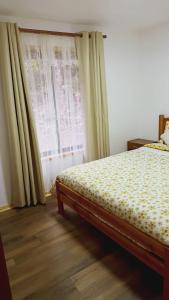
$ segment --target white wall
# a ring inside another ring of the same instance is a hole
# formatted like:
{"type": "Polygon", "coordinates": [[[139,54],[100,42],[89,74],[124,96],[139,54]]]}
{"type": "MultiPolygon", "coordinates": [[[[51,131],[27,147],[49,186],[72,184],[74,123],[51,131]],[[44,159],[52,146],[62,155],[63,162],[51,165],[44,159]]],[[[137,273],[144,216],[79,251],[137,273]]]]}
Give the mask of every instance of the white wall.
{"type": "Polygon", "coordinates": [[[114,30],[114,32],[108,32],[108,38],[105,42],[105,55],[106,69],[107,81],[108,99],[109,113],[110,135],[110,141],[111,153],[114,154],[126,150],[127,140],[138,137],[139,129],[137,122],[140,110],[140,85],[139,87],[140,79],[140,69],[139,46],[139,39],[137,34],[131,32],[119,31],[114,30]]]}
{"type": "Polygon", "coordinates": [[[141,136],[153,139],[157,139],[158,135],[158,120],[159,114],[164,114],[169,116],[169,23],[160,26],[152,28],[148,30],[140,32],[140,48],[141,70],[141,96],[140,94],[143,108],[140,117],[139,131],[141,136]]]}
{"type": "MultiPolygon", "coordinates": [[[[128,139],[138,137],[139,128],[137,120],[139,115],[140,108],[139,97],[139,39],[137,34],[120,29],[112,29],[107,27],[101,28],[94,26],[63,24],[62,23],[48,22],[37,20],[27,20],[19,18],[4,17],[0,17],[0,21],[6,21],[17,22],[20,27],[24,27],[51,30],[77,32],[83,30],[100,30],[109,36],[105,41],[105,58],[107,83],[109,116],[110,132],[110,139],[111,153],[114,154],[126,150],[126,144],[128,139]]],[[[9,172],[6,164],[2,163],[6,158],[5,151],[0,146],[0,180],[0,200],[0,204],[8,202],[10,202],[11,195],[8,189],[9,184],[5,184],[4,178],[9,177],[9,172]]],[[[0,94],[0,103],[4,102],[2,97],[0,94]]],[[[0,121],[4,123],[3,127],[6,126],[3,119],[0,121]]],[[[5,140],[5,136],[3,136],[1,140],[5,140]]],[[[4,145],[4,149],[8,146],[4,145]]]]}

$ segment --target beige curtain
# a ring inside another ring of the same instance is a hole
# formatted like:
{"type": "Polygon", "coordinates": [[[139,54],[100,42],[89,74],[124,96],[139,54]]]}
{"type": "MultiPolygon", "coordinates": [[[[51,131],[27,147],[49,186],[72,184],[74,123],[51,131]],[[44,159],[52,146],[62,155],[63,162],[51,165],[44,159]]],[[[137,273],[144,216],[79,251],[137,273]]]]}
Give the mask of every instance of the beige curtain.
{"type": "Polygon", "coordinates": [[[38,203],[44,203],[44,189],[39,152],[34,124],[27,86],[25,79],[24,64],[22,57],[22,52],[19,34],[16,24],[4,23],[0,23],[0,67],[2,82],[4,101],[9,133],[9,139],[11,158],[12,197],[12,204],[16,207],[21,207],[35,205],[38,203]]]}
{"type": "Polygon", "coordinates": [[[103,38],[102,33],[98,32],[83,32],[81,37],[75,37],[76,43],[77,54],[79,61],[79,65],[81,81],[82,85],[81,86],[85,104],[86,116],[86,138],[87,160],[89,161],[109,156],[110,152],[109,147],[109,140],[108,117],[107,101],[106,86],[105,74],[104,57],[104,49],[103,38]]]}

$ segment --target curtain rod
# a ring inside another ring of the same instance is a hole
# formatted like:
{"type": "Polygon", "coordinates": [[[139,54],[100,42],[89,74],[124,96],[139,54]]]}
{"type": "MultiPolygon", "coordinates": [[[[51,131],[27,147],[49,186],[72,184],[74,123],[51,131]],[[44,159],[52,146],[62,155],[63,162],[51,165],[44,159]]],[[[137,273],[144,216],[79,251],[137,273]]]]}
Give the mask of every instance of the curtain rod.
{"type": "MultiPolygon", "coordinates": [[[[77,33],[61,32],[54,31],[42,30],[35,29],[23,28],[19,27],[20,32],[34,33],[41,34],[48,34],[53,35],[66,36],[73,37],[77,36],[82,37],[82,34],[81,33],[77,33]]],[[[103,38],[107,38],[107,35],[103,35],[103,38]]]]}

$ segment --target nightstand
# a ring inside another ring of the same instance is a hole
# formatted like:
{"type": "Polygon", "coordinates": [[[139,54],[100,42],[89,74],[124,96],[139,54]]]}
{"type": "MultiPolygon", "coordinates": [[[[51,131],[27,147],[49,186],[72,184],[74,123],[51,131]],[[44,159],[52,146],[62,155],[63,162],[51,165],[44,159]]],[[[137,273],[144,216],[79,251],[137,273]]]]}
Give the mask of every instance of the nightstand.
{"type": "Polygon", "coordinates": [[[145,145],[146,144],[155,143],[156,141],[149,140],[143,139],[133,139],[135,140],[131,140],[127,142],[127,150],[130,151],[128,150],[133,150],[141,147],[145,145]]]}

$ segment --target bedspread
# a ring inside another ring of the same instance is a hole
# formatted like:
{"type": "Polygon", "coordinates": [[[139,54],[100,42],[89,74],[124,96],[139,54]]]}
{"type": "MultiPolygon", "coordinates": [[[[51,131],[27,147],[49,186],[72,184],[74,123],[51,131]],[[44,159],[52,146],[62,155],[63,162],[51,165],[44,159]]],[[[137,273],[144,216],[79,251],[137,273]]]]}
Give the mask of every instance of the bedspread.
{"type": "Polygon", "coordinates": [[[143,147],[139,149],[111,156],[107,158],[76,166],[68,169],[58,176],[57,179],[73,190],[102,206],[110,212],[123,219],[137,228],[165,244],[169,246],[169,152],[167,153],[163,151],[143,147]]]}

